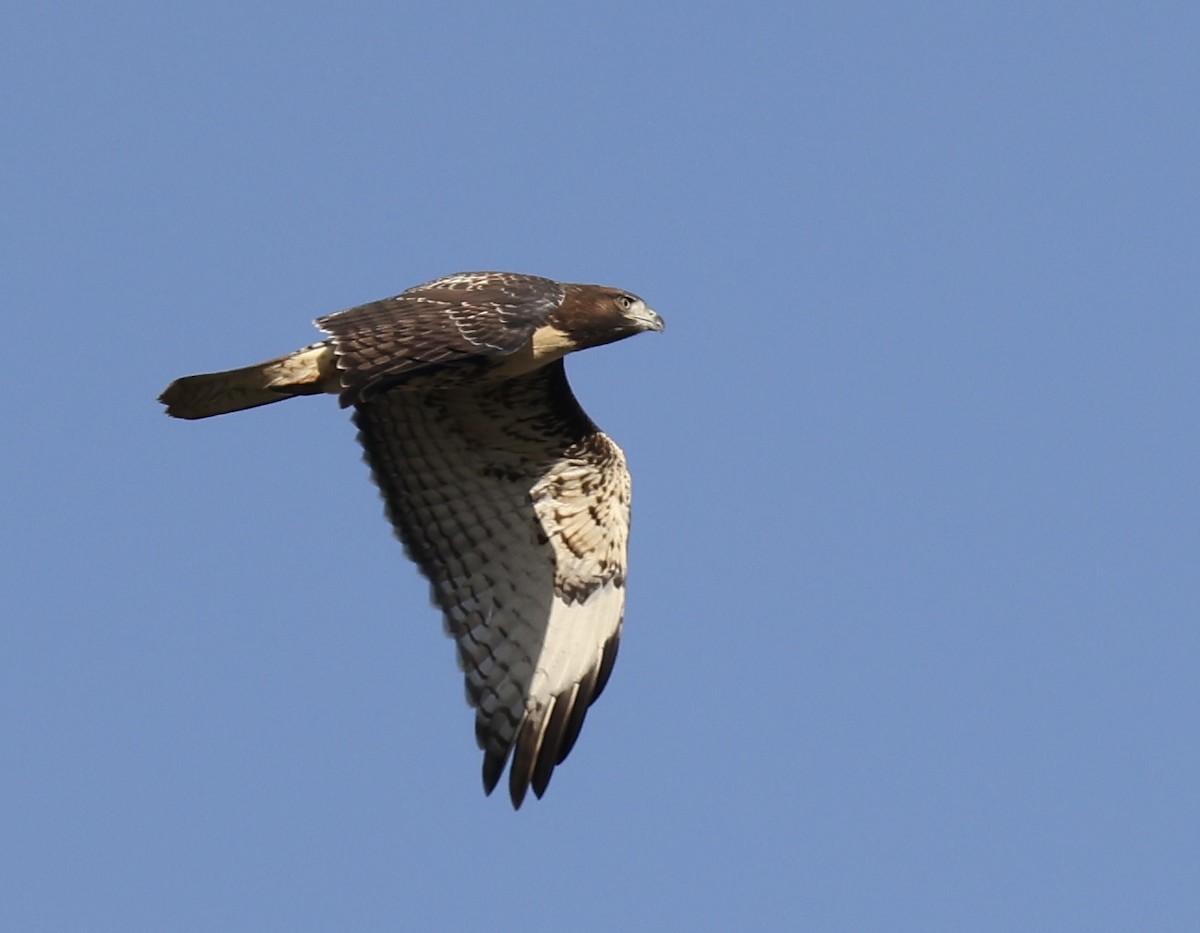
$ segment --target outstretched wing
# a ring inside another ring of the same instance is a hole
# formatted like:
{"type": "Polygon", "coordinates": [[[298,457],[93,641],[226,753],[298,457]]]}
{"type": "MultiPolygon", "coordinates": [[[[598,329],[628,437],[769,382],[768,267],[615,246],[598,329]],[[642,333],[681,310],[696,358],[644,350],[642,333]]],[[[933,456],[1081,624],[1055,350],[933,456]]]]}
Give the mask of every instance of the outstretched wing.
{"type": "Polygon", "coordinates": [[[621,450],[591,422],[573,397],[560,360],[519,378],[412,392],[399,388],[358,404],[355,418],[367,459],[386,502],[388,515],[408,552],[431,583],[433,600],[442,608],[448,633],[456,640],[469,701],[476,710],[476,736],[484,752],[483,782],[490,794],[511,756],[510,795],[518,808],[530,786],[541,797],[557,764],[564,760],[576,740],[589,705],[600,695],[615,661],[623,613],[631,480],[621,450]]]}
{"type": "Polygon", "coordinates": [[[341,375],[343,406],[370,399],[394,385],[422,373],[445,373],[446,367],[513,353],[527,344],[532,334],[561,306],[566,292],[561,284],[551,279],[514,273],[484,272],[457,274],[416,286],[395,296],[325,316],[314,323],[329,336],[341,375]]]}

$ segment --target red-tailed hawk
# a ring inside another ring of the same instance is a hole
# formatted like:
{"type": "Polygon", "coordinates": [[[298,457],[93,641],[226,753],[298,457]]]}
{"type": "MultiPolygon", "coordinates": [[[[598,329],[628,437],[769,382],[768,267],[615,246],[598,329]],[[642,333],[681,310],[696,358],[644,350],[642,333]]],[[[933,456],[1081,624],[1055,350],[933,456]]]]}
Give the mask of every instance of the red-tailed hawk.
{"type": "Polygon", "coordinates": [[[169,415],[191,420],[259,406],[299,395],[337,394],[343,407],[354,406],[359,438],[397,535],[430,584],[464,671],[468,700],[476,711],[476,739],[484,752],[483,785],[492,792],[511,755],[510,796],[519,808],[530,786],[539,798],[576,740],[589,706],[603,691],[615,659],[623,620],[631,484],[623,453],[585,414],[568,386],[562,358],[565,354],[664,327],[661,318],[634,294],[604,286],[571,284],[515,273],[481,272],[452,275],[315,321],[329,338],[293,354],[243,369],[178,378],[160,395],[169,415]]]}

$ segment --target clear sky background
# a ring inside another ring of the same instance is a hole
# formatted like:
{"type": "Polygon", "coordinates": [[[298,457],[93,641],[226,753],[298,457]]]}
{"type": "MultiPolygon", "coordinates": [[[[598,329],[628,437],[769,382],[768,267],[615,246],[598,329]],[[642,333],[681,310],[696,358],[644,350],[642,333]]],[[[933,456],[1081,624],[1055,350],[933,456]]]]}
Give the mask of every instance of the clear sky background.
{"type": "Polygon", "coordinates": [[[330,4],[8,3],[0,13],[2,284],[6,340],[0,650],[0,928],[15,930],[1193,930],[1200,929],[1200,7],[1193,3],[330,4]],[[194,424],[167,420],[154,398],[173,376],[257,362],[316,340],[310,319],[453,271],[488,267],[615,284],[645,296],[668,328],[567,361],[583,405],[626,448],[636,482],[627,631],[613,680],[546,796],[514,813],[502,793],[486,799],[461,680],[424,584],[392,538],[345,412],[321,397],[194,424]]]}

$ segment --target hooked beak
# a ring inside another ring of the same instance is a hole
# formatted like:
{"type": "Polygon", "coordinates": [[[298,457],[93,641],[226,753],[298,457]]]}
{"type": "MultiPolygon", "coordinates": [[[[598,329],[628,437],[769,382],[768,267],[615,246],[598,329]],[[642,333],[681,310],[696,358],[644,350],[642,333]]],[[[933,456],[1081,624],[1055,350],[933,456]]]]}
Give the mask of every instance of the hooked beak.
{"type": "Polygon", "coordinates": [[[641,330],[663,332],[665,325],[660,315],[645,305],[640,303],[628,313],[628,319],[641,330]]]}

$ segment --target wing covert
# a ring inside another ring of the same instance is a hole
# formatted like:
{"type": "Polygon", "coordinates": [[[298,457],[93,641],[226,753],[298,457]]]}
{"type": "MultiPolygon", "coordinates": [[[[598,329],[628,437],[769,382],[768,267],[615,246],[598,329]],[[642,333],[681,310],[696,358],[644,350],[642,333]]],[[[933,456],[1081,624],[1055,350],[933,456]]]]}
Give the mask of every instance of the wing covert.
{"type": "Polygon", "coordinates": [[[515,353],[561,304],[565,294],[562,284],[539,276],[491,272],[457,274],[416,286],[395,296],[318,318],[315,325],[328,334],[336,356],[342,386],[341,399],[343,406],[366,401],[416,374],[441,373],[448,367],[515,353]]]}

